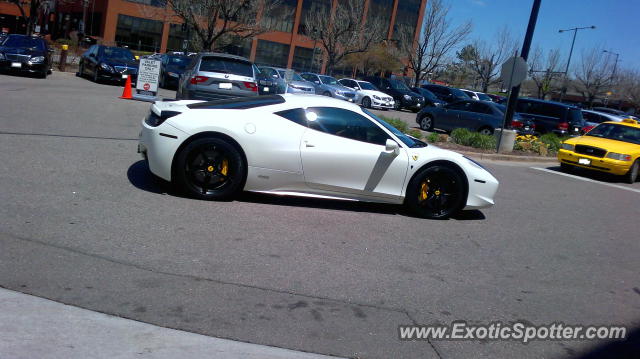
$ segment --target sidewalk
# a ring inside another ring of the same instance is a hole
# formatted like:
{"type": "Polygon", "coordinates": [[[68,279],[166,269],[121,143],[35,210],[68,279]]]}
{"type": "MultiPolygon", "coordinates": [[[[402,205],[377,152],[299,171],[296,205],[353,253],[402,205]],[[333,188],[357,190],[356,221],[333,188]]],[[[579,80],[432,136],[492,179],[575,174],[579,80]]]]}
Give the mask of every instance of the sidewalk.
{"type": "Polygon", "coordinates": [[[0,288],[0,358],[23,359],[39,358],[82,359],[90,358],[94,359],[145,358],[187,358],[191,359],[208,358],[293,359],[331,359],[332,357],[216,338],[165,328],[95,312],[0,288]]]}

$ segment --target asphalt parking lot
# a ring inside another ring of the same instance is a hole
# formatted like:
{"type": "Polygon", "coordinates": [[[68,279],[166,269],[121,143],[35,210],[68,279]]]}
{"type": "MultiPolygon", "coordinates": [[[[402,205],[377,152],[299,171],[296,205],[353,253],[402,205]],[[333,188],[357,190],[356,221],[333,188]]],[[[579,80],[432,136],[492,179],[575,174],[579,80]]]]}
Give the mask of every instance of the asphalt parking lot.
{"type": "MultiPolygon", "coordinates": [[[[533,323],[614,324],[640,328],[640,270],[638,232],[640,183],[624,184],[609,177],[559,174],[555,165],[503,162],[484,163],[501,183],[494,208],[467,212],[447,221],[431,221],[410,217],[396,206],[264,196],[246,193],[232,202],[205,202],[179,196],[166,184],[152,177],[136,150],[139,125],[150,104],[119,99],[122,87],[98,84],[57,71],[46,80],[0,75],[0,286],[88,309],[206,335],[291,349],[354,358],[577,358],[603,343],[583,341],[538,341],[527,344],[511,341],[429,341],[403,342],[398,339],[398,324],[446,324],[458,319],[476,323],[527,321],[533,323]]],[[[162,90],[161,95],[171,98],[172,92],[162,90]]]]}

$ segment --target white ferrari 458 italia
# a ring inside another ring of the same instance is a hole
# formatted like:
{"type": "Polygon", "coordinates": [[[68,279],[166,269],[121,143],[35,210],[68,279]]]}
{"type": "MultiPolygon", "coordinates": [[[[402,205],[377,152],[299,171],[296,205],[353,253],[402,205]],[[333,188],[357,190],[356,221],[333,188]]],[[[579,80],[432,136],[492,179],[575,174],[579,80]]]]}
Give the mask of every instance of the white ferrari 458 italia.
{"type": "Polygon", "coordinates": [[[210,200],[229,199],[242,190],[274,194],[398,204],[403,204],[419,216],[427,218],[446,218],[460,210],[492,206],[499,182],[478,163],[457,153],[441,149],[404,134],[370,112],[354,104],[324,96],[308,95],[273,95],[203,102],[185,100],[154,103],[148,116],[143,120],[138,149],[154,174],[172,183],[191,197],[210,200]]]}

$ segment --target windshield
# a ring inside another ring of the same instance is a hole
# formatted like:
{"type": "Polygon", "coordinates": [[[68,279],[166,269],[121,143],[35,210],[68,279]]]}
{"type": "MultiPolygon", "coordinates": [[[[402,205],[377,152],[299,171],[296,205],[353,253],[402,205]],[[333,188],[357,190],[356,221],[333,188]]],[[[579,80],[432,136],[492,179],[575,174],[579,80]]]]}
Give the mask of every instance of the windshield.
{"type": "Polygon", "coordinates": [[[476,93],[479,99],[483,101],[492,101],[491,97],[483,93],[476,93]]]}
{"type": "Polygon", "coordinates": [[[24,36],[9,36],[5,41],[3,46],[10,47],[35,49],[45,51],[44,41],[40,39],[36,38],[32,38],[24,36]]]}
{"type": "Polygon", "coordinates": [[[319,78],[320,78],[322,83],[324,84],[331,85],[338,85],[338,83],[336,79],[334,78],[333,77],[320,75],[319,78]]]}
{"type": "Polygon", "coordinates": [[[385,121],[375,115],[366,109],[363,108],[363,111],[377,122],[381,124],[384,127],[391,132],[406,145],[411,148],[415,148],[426,147],[427,145],[426,143],[408,136],[397,129],[385,121]]]}
{"type": "Polygon", "coordinates": [[[586,136],[596,137],[603,138],[625,142],[636,144],[640,144],[640,128],[633,127],[619,124],[604,123],[597,126],[587,133],[586,136]]]}
{"type": "Polygon", "coordinates": [[[372,84],[368,82],[362,81],[357,81],[357,82],[360,86],[362,90],[373,90],[377,91],[378,89],[372,84]]]}
{"type": "Polygon", "coordinates": [[[458,89],[454,88],[449,88],[449,89],[454,97],[460,99],[467,99],[470,97],[465,94],[465,93],[458,89]]]}
{"type": "Polygon", "coordinates": [[[389,82],[392,88],[398,90],[410,91],[409,87],[403,82],[398,80],[392,79],[390,79],[389,82]]]}
{"type": "Polygon", "coordinates": [[[104,47],[103,50],[103,54],[105,58],[113,60],[130,61],[135,61],[135,57],[133,55],[130,50],[124,48],[110,47],[104,47]]]}
{"type": "Polygon", "coordinates": [[[423,96],[431,100],[439,101],[439,99],[431,92],[430,91],[423,88],[416,88],[417,92],[423,96]]]}
{"type": "Polygon", "coordinates": [[[169,65],[170,65],[183,69],[187,67],[191,61],[192,60],[190,57],[184,56],[173,56],[169,57],[169,65]]]}
{"type": "MultiPolygon", "coordinates": [[[[293,73],[292,81],[305,81],[300,75],[294,72],[293,73]]],[[[278,70],[278,72],[282,78],[286,78],[286,71],[284,70],[278,70]]]]}

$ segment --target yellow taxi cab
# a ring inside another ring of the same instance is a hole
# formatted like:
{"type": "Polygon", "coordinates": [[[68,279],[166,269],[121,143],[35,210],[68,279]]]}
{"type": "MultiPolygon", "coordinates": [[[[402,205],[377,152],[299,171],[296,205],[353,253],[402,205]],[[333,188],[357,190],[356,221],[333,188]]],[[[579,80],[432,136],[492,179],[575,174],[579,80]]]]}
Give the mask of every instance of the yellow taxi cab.
{"type": "Polygon", "coordinates": [[[624,176],[628,184],[637,181],[640,164],[640,122],[632,119],[625,119],[620,122],[603,122],[582,136],[569,139],[562,143],[557,156],[563,170],[569,170],[577,167],[624,176]]]}

